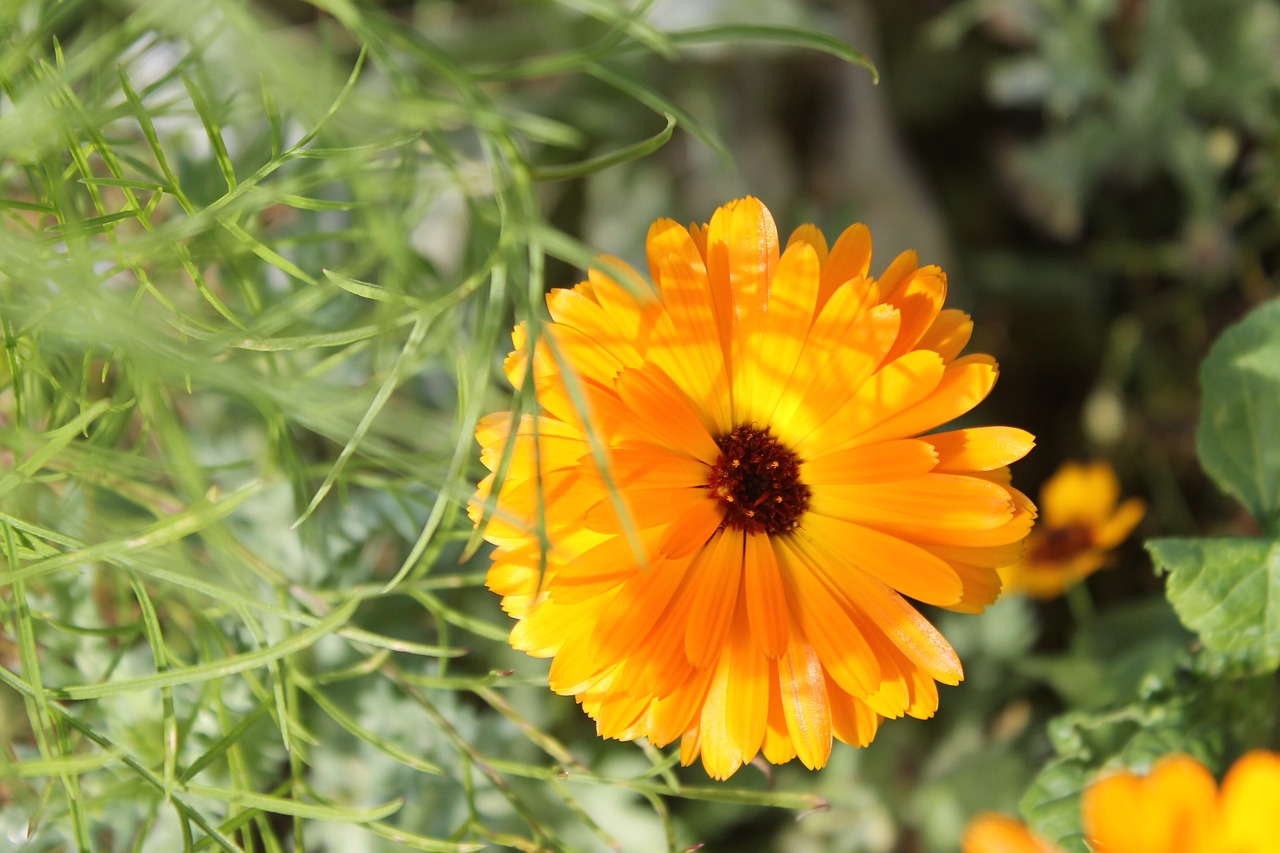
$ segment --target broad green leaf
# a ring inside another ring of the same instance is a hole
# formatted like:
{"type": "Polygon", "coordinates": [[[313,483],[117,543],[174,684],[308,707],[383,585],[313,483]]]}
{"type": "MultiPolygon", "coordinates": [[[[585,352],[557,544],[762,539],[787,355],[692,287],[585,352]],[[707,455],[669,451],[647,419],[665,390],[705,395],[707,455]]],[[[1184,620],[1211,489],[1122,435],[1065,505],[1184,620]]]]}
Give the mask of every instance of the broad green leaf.
{"type": "Polygon", "coordinates": [[[1257,671],[1272,670],[1280,666],[1280,540],[1245,538],[1165,538],[1148,541],[1147,546],[1158,572],[1169,574],[1166,594],[1185,625],[1199,635],[1205,646],[1257,671]]]}
{"type": "Polygon", "coordinates": [[[1227,330],[1216,342],[1202,364],[1200,376],[1203,396],[1197,434],[1197,452],[1204,469],[1222,489],[1242,501],[1267,532],[1280,535],[1280,300],[1273,300],[1252,311],[1244,320],[1227,330]]]}

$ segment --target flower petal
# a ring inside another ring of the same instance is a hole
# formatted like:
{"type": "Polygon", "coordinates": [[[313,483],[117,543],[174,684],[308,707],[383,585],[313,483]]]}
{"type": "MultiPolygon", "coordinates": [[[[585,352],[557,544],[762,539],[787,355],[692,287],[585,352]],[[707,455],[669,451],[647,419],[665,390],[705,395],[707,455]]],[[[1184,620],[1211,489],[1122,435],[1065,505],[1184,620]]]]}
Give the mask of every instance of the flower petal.
{"type": "Polygon", "coordinates": [[[789,737],[799,759],[809,770],[825,766],[829,757],[832,744],[832,728],[831,715],[822,665],[813,647],[806,643],[800,630],[793,629],[787,653],[780,658],[777,665],[783,712],[789,737]]]}
{"type": "Polygon", "coordinates": [[[748,624],[753,642],[758,650],[768,658],[775,659],[785,652],[788,640],[789,606],[773,544],[767,535],[755,534],[747,536],[745,541],[743,586],[748,624]]]}
{"type": "Polygon", "coordinates": [[[738,601],[738,590],[742,575],[744,535],[742,531],[729,528],[716,535],[691,566],[691,610],[685,633],[686,654],[693,665],[699,668],[707,666],[719,656],[738,601]]]}
{"type": "Polygon", "coordinates": [[[1034,446],[1034,436],[1025,430],[1009,427],[980,427],[930,434],[924,440],[932,444],[938,455],[938,471],[943,472],[966,473],[973,471],[988,471],[1006,466],[1026,455],[1034,446]]]}
{"type": "Polygon", "coordinates": [[[767,309],[759,332],[743,342],[745,358],[735,368],[735,408],[740,423],[769,423],[779,400],[793,373],[813,320],[819,280],[819,261],[812,247],[806,243],[798,243],[788,248],[781,258],[769,288],[767,309]]]}

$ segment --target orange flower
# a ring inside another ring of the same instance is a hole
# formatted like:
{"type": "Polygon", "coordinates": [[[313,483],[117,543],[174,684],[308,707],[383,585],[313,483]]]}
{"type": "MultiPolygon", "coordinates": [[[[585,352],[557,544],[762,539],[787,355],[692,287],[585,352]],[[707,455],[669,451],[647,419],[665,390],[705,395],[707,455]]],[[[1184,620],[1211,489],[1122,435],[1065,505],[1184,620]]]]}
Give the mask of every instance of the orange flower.
{"type": "Polygon", "coordinates": [[[1085,463],[1065,462],[1045,484],[1040,495],[1041,520],[1028,539],[1021,561],[1000,571],[1006,590],[1020,591],[1037,598],[1053,598],[1108,563],[1110,552],[1127,537],[1141,520],[1145,512],[1145,502],[1136,498],[1128,499],[1118,506],[1119,483],[1114,471],[1106,462],[1085,463]]]}
{"type": "Polygon", "coordinates": [[[1006,816],[992,813],[982,813],[972,820],[967,828],[961,844],[962,853],[1059,853],[1058,848],[1037,836],[1022,822],[1006,816]]]}
{"type": "Polygon", "coordinates": [[[868,276],[872,244],[866,226],[853,225],[830,247],[814,226],[799,227],[782,251],[773,219],[761,202],[748,198],[723,206],[704,227],[659,220],[650,229],[646,246],[653,287],[619,260],[606,259],[572,290],[553,290],[546,299],[551,318],[532,343],[525,325],[517,326],[505,370],[515,387],[531,378],[541,407],[537,415],[491,414],[476,429],[488,470],[468,511],[496,547],[487,581],[516,619],[511,645],[532,655],[551,657],[550,686],[579,700],[603,737],[680,743],[685,765],[700,755],[709,775],[724,779],[758,754],[777,764],[798,757],[810,769],[825,765],[834,739],[865,746],[884,717],[931,717],[938,704],[937,683],[958,684],[963,670],[951,646],[906,598],[965,612],[981,611],[1000,591],[996,568],[1014,562],[1035,515],[1032,503],[1010,486],[1007,465],[1030,450],[1033,437],[1017,428],[987,427],[928,434],[981,402],[997,379],[995,360],[983,355],[959,356],[973,325],[963,312],[943,309],[946,275],[905,252],[877,279],[868,276]]]}
{"type": "Polygon", "coordinates": [[[1082,805],[1088,841],[1098,853],[1272,853],[1280,846],[1280,755],[1256,750],[1239,759],[1226,776],[1220,793],[1207,769],[1189,756],[1175,756],[1161,761],[1149,776],[1139,777],[1129,773],[1119,773],[1099,780],[1086,793],[1082,805]]]}
{"type": "MultiPolygon", "coordinates": [[[[1086,841],[1095,853],[1274,853],[1280,846],[1280,755],[1258,749],[1240,758],[1227,774],[1220,791],[1206,768],[1185,754],[1163,759],[1147,777],[1123,771],[1096,781],[1085,792],[1082,805],[1086,841]]],[[[1034,837],[1024,825],[1009,818],[982,814],[971,823],[964,840],[963,853],[1055,853],[1058,849],[1034,837]]]]}

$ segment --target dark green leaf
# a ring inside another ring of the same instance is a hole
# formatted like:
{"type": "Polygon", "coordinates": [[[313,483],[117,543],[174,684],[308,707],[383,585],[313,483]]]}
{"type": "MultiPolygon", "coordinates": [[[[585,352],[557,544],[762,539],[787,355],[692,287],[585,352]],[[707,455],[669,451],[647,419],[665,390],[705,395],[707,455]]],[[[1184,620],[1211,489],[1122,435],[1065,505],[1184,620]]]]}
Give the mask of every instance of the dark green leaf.
{"type": "Polygon", "coordinates": [[[1196,449],[1203,467],[1221,488],[1244,503],[1262,526],[1273,534],[1280,533],[1280,354],[1280,300],[1273,300],[1250,313],[1244,320],[1226,331],[1211,349],[1200,370],[1203,393],[1196,449]]]}

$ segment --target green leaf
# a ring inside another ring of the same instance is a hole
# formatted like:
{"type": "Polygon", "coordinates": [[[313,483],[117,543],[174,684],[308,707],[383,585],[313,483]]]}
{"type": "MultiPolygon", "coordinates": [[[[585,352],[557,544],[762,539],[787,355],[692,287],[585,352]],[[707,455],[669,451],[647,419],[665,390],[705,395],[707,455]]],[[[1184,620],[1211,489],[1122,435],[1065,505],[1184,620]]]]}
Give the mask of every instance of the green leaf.
{"type": "Polygon", "coordinates": [[[1148,541],[1147,546],[1158,572],[1169,574],[1166,594],[1185,625],[1198,634],[1205,646],[1257,671],[1273,670],[1280,666],[1280,541],[1248,538],[1165,538],[1148,541]]]}
{"type": "Polygon", "coordinates": [[[783,26],[729,24],[682,30],[666,34],[672,43],[680,47],[725,43],[737,45],[752,43],[805,48],[833,55],[849,63],[863,67],[872,74],[873,82],[879,83],[879,73],[873,62],[863,53],[842,40],[824,33],[783,26]]]}
{"type": "Polygon", "coordinates": [[[557,181],[581,177],[634,160],[650,155],[668,142],[673,134],[676,124],[676,117],[668,112],[665,116],[666,124],[663,130],[644,140],[609,153],[575,163],[558,166],[536,167],[531,168],[531,175],[534,180],[545,181],[557,181]]]}
{"type": "Polygon", "coordinates": [[[119,760],[118,753],[108,753],[68,756],[13,763],[0,762],[0,779],[16,779],[68,775],[80,775],[100,769],[119,760]]]}
{"type": "Polygon", "coordinates": [[[320,820],[338,821],[354,823],[365,823],[382,819],[398,811],[404,803],[402,798],[368,808],[356,808],[333,805],[324,805],[308,803],[297,800],[252,792],[200,784],[188,783],[182,789],[193,795],[215,799],[234,805],[257,809],[276,814],[292,815],[320,820]]]}
{"type": "Polygon", "coordinates": [[[1197,435],[1197,453],[1205,470],[1223,490],[1239,499],[1270,534],[1280,536],[1280,300],[1273,300],[1252,311],[1244,320],[1227,330],[1212,347],[1201,367],[1202,406],[1197,435]]]}
{"type": "Polygon", "coordinates": [[[359,599],[351,599],[335,609],[321,621],[311,627],[292,634],[280,642],[253,652],[243,653],[189,667],[173,668],[157,674],[94,684],[72,685],[48,691],[57,697],[78,701],[185,684],[192,684],[224,677],[257,668],[308,648],[320,639],[333,633],[348,621],[360,603],[359,599]]]}

